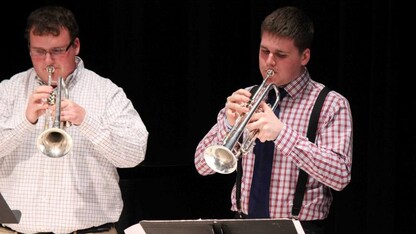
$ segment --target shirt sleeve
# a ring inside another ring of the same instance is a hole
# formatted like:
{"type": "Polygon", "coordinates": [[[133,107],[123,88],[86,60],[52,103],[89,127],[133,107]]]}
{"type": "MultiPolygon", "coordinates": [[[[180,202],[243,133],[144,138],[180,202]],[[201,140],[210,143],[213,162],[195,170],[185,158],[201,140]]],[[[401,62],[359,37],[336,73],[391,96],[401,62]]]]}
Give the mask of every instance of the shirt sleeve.
{"type": "Polygon", "coordinates": [[[319,121],[316,138],[316,142],[311,142],[304,136],[299,135],[296,131],[285,125],[275,142],[278,149],[285,156],[292,160],[296,165],[318,181],[335,190],[339,191],[343,189],[347,186],[351,179],[352,151],[352,137],[353,131],[351,110],[348,101],[344,98],[331,92],[325,100],[319,121]]]}
{"type": "Polygon", "coordinates": [[[122,89],[112,84],[108,84],[105,91],[106,95],[107,108],[102,118],[91,115],[87,112],[84,121],[79,127],[82,134],[92,142],[98,152],[106,158],[117,167],[123,168],[126,167],[134,167],[144,160],[147,148],[148,132],[140,116],[122,89]]]}

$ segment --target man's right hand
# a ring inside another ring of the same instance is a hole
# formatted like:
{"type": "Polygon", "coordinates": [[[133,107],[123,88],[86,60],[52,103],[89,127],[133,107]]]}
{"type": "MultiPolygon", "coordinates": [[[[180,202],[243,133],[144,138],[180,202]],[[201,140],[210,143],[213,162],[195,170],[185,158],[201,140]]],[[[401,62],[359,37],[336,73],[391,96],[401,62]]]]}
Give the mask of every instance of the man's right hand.
{"type": "Polygon", "coordinates": [[[37,87],[29,98],[28,103],[26,110],[26,116],[27,120],[33,124],[37,123],[39,117],[45,113],[46,109],[48,109],[49,105],[46,101],[50,94],[53,90],[53,87],[51,86],[42,85],[37,87]]]}

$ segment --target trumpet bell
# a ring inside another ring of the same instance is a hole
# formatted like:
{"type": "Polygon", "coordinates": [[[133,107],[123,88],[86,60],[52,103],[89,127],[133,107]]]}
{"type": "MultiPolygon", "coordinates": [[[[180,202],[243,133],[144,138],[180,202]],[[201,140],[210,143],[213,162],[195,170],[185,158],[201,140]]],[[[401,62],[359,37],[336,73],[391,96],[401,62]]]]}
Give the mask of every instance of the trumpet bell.
{"type": "Polygon", "coordinates": [[[37,143],[38,149],[44,154],[50,157],[54,158],[58,158],[66,155],[71,150],[73,143],[71,136],[67,132],[62,129],[58,128],[50,128],[42,132],[42,134],[38,136],[37,143]]]}
{"type": "Polygon", "coordinates": [[[237,167],[237,160],[231,150],[224,146],[220,145],[213,145],[215,146],[211,146],[206,149],[204,154],[204,158],[209,167],[215,171],[222,174],[229,174],[235,171],[237,167]]]}

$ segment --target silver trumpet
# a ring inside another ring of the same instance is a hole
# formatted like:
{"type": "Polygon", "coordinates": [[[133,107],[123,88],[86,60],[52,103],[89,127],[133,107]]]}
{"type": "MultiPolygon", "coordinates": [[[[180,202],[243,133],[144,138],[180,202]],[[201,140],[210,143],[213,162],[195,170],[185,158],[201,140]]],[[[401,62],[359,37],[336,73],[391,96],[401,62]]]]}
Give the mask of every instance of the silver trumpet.
{"type": "Polygon", "coordinates": [[[247,113],[240,115],[232,128],[225,138],[222,145],[215,145],[207,147],[204,153],[204,158],[209,167],[215,171],[222,174],[229,174],[235,171],[237,167],[237,162],[240,157],[252,149],[259,130],[257,129],[247,133],[247,136],[245,140],[241,142],[238,141],[242,136],[250,119],[255,112],[260,111],[259,106],[262,100],[266,98],[272,88],[276,94],[276,100],[272,106],[273,111],[276,108],[279,100],[279,92],[277,86],[271,83],[266,85],[268,78],[274,75],[274,70],[268,70],[266,76],[257,90],[250,100],[247,105],[249,109],[247,113]]]}
{"type": "MultiPolygon", "coordinates": [[[[56,109],[55,113],[55,117],[53,121],[53,126],[49,129],[49,123],[52,119],[50,109],[46,110],[44,131],[38,136],[37,141],[37,146],[40,151],[47,156],[54,158],[58,158],[64,156],[69,153],[73,145],[73,141],[71,137],[63,128],[69,124],[60,122],[61,107],[62,91],[64,92],[65,98],[68,98],[68,91],[65,83],[62,77],[59,77],[57,84],[57,91],[52,92],[47,101],[50,105],[55,104],[56,109]]],[[[55,70],[54,66],[48,66],[47,70],[49,74],[48,81],[48,85],[51,86],[52,75],[55,70]]]]}

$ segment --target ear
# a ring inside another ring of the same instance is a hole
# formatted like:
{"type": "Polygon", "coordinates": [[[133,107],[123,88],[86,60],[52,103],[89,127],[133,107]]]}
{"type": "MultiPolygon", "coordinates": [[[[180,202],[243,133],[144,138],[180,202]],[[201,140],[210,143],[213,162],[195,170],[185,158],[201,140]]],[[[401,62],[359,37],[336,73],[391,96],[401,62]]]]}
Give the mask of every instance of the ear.
{"type": "Polygon", "coordinates": [[[73,44],[75,48],[75,54],[78,55],[80,51],[80,41],[78,37],[76,38],[75,39],[73,44]]]}
{"type": "Polygon", "coordinates": [[[302,52],[301,59],[301,64],[304,66],[306,66],[308,63],[310,59],[310,50],[311,49],[307,48],[302,52]]]}

